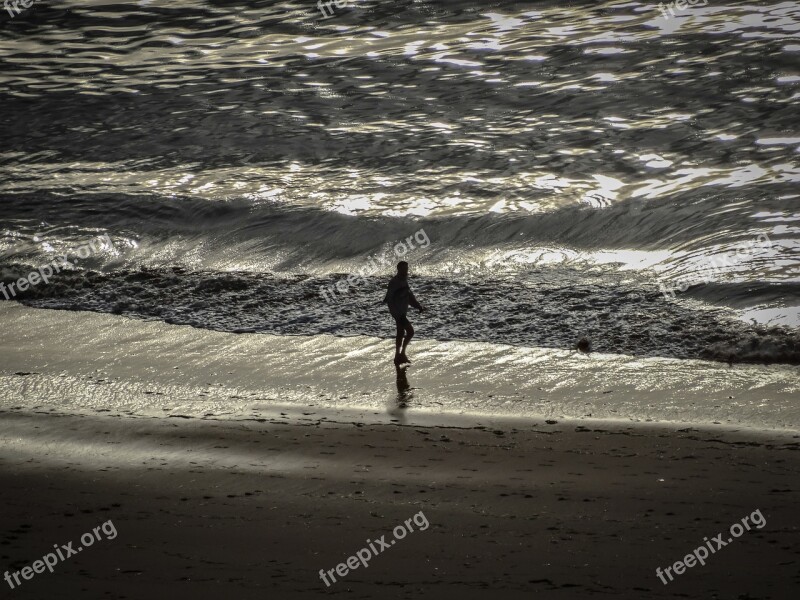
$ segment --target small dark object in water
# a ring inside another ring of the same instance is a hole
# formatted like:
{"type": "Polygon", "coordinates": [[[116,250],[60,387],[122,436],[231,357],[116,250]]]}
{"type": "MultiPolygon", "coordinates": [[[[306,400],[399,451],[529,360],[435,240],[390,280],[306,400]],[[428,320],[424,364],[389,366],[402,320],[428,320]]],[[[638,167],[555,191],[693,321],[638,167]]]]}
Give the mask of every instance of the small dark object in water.
{"type": "Polygon", "coordinates": [[[576,347],[578,351],[585,352],[590,352],[591,348],[591,342],[586,338],[581,338],[577,343],[576,347]]]}

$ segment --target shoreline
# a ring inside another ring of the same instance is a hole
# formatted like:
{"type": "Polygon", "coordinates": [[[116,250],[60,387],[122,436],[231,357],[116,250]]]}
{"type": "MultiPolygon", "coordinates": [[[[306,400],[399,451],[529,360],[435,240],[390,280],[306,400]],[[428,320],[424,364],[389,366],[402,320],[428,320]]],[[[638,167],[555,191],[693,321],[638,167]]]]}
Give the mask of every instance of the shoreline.
{"type": "Polygon", "coordinates": [[[0,408],[41,406],[69,413],[103,411],[158,416],[169,413],[200,417],[209,413],[247,418],[265,418],[276,412],[341,411],[409,422],[508,418],[655,423],[795,432],[800,428],[800,408],[794,400],[800,387],[797,367],[728,366],[700,361],[640,358],[477,343],[466,344],[423,339],[412,342],[412,365],[402,378],[390,363],[393,340],[358,337],[311,336],[303,337],[226,333],[104,314],[36,309],[9,303],[0,303],[7,339],[15,339],[15,347],[0,347],[0,399],[0,408]]]}

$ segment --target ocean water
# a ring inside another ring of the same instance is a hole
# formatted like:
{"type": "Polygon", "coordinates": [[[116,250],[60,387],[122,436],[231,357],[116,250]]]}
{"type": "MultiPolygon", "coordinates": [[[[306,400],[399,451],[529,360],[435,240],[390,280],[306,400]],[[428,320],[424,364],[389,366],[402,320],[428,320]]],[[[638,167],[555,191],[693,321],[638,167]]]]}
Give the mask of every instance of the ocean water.
{"type": "Polygon", "coordinates": [[[800,2],[714,2],[665,13],[653,4],[630,2],[500,2],[352,1],[326,18],[314,2],[107,1],[39,1],[20,14],[0,13],[0,274],[5,285],[59,259],[60,273],[7,297],[36,307],[104,312],[231,332],[392,336],[394,328],[379,300],[397,259],[410,261],[412,289],[430,311],[413,321],[421,337],[567,350],[585,336],[596,351],[632,356],[800,364],[800,122],[800,2]]]}

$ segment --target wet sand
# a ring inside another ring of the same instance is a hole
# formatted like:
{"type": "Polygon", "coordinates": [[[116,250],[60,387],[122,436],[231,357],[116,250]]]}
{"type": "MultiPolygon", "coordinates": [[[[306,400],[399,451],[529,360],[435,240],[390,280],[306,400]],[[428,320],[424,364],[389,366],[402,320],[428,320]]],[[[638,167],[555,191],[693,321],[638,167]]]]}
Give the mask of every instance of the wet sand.
{"type": "Polygon", "coordinates": [[[704,361],[651,358],[494,344],[432,340],[422,331],[408,350],[414,363],[407,372],[408,394],[398,391],[399,382],[391,361],[394,351],[393,329],[387,328],[387,338],[235,334],[97,313],[34,309],[9,302],[0,302],[0,316],[7,345],[0,344],[0,408],[17,406],[70,413],[165,416],[170,415],[260,418],[328,409],[356,411],[356,418],[442,424],[463,413],[467,421],[485,424],[494,417],[611,419],[626,422],[681,422],[688,425],[717,424],[761,430],[800,430],[800,407],[797,402],[799,368],[786,365],[735,365],[704,361]],[[398,396],[409,395],[408,411],[396,412],[398,396]]]}
{"type": "Polygon", "coordinates": [[[529,598],[533,592],[548,598],[793,598],[798,586],[798,437],[787,434],[756,434],[636,425],[611,427],[583,422],[506,421],[492,428],[407,426],[314,419],[303,422],[123,418],[4,412],[1,422],[2,561],[5,569],[18,569],[111,518],[119,536],[99,542],[12,591],[15,598],[263,598],[274,591],[279,597],[426,598],[529,598]],[[319,576],[385,533],[422,510],[431,526],[415,532],[327,588],[319,576]],[[664,586],[654,570],[670,566],[689,552],[758,509],[766,521],[664,586]]]}

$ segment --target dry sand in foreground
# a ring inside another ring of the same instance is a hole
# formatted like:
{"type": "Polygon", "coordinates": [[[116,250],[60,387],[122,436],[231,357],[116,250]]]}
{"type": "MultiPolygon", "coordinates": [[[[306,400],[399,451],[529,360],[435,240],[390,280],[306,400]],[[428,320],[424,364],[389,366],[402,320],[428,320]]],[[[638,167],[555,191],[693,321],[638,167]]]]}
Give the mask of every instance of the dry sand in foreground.
{"type": "Polygon", "coordinates": [[[798,537],[798,437],[788,434],[724,433],[720,431],[579,423],[508,422],[499,429],[407,426],[314,421],[292,423],[58,416],[6,412],[0,422],[0,478],[2,569],[16,570],[111,519],[119,535],[101,541],[3,595],[12,598],[135,598],[237,599],[342,597],[351,598],[530,598],[534,592],[543,598],[795,598],[800,587],[798,537]],[[672,565],[700,545],[759,509],[767,524],[751,530],[664,586],[654,570],[672,565]],[[430,526],[424,531],[415,531],[327,589],[319,576],[382,535],[392,539],[392,529],[422,511],[430,526]]]}

